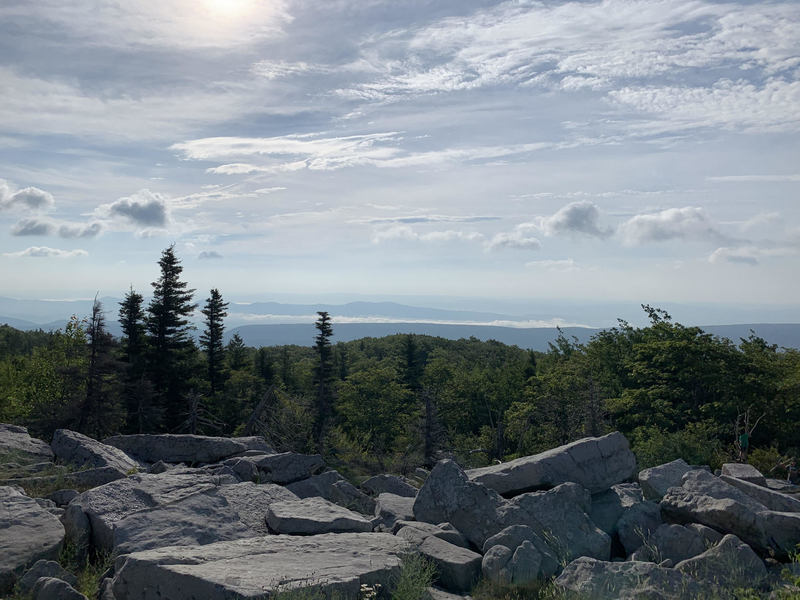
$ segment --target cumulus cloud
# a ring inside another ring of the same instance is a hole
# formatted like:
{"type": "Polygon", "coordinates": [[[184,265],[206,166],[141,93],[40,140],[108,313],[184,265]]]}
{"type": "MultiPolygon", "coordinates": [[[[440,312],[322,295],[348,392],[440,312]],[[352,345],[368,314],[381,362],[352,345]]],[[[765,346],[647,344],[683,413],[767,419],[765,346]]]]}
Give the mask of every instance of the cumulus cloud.
{"type": "Polygon", "coordinates": [[[30,218],[23,219],[16,223],[12,229],[12,235],[17,236],[40,236],[57,235],[63,238],[89,238],[97,236],[102,230],[102,225],[97,222],[87,224],[66,222],[60,223],[50,219],[30,218]]]}
{"type": "Polygon", "coordinates": [[[223,255],[216,251],[201,251],[198,256],[198,260],[208,260],[219,259],[223,258],[223,255]]]}
{"type": "Polygon", "coordinates": [[[144,189],[129,197],[123,197],[112,203],[101,206],[99,212],[114,217],[122,217],[141,227],[164,227],[168,222],[168,212],[166,199],[163,195],[144,189]]]}
{"type": "Polygon", "coordinates": [[[703,209],[699,207],[668,208],[657,213],[636,215],[620,225],[618,232],[625,244],[631,246],[641,245],[649,243],[680,239],[695,241],[720,241],[726,238],[715,227],[703,209]]]}
{"type": "Polygon", "coordinates": [[[32,218],[24,219],[16,223],[12,229],[12,235],[17,236],[44,236],[52,234],[55,230],[55,226],[49,221],[32,218]]]}
{"type": "Polygon", "coordinates": [[[608,237],[613,232],[609,229],[603,228],[599,226],[600,213],[598,207],[592,202],[587,200],[570,203],[549,217],[541,218],[540,226],[545,235],[551,236],[561,234],[580,234],[602,238],[608,237]]]}
{"type": "Polygon", "coordinates": [[[487,242],[485,246],[487,251],[495,251],[503,248],[526,250],[539,250],[541,247],[541,243],[538,238],[532,236],[531,231],[536,227],[529,223],[525,223],[518,225],[512,232],[502,232],[495,235],[487,242]]]}
{"type": "Polygon", "coordinates": [[[67,258],[88,256],[88,252],[82,249],[68,250],[57,249],[44,246],[33,246],[21,251],[5,253],[2,256],[13,257],[48,258],[48,257],[61,258],[67,258]]]}
{"type": "Polygon", "coordinates": [[[53,195],[45,191],[35,187],[29,187],[13,192],[6,181],[0,179],[0,210],[9,209],[19,207],[39,211],[51,208],[55,203],[53,195]]]}
{"type": "Polygon", "coordinates": [[[89,238],[96,237],[102,230],[102,225],[96,221],[88,224],[83,224],[65,223],[60,225],[58,229],[58,235],[63,238],[89,238]]]}

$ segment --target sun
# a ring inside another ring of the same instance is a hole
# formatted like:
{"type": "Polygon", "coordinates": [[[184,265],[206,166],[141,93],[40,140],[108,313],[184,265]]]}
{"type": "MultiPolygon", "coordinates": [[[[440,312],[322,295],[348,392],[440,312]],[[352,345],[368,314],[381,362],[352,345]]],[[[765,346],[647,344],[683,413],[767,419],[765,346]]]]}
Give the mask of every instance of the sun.
{"type": "Polygon", "coordinates": [[[218,17],[227,18],[238,18],[244,16],[253,9],[253,0],[203,0],[206,7],[209,12],[218,17]]]}

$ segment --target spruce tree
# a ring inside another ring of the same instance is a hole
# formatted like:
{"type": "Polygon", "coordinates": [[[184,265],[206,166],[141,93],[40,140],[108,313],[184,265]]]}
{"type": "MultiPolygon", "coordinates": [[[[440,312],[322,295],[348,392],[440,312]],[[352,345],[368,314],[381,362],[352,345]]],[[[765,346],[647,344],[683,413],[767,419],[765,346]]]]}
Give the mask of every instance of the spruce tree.
{"type": "Polygon", "coordinates": [[[195,348],[191,335],[192,328],[187,317],[198,307],[192,302],[194,289],[187,289],[187,283],[179,280],[183,269],[172,245],[163,251],[159,263],[162,275],[153,284],[153,297],[147,309],[148,314],[146,324],[149,337],[149,365],[156,399],[165,412],[165,426],[171,431],[180,424],[182,415],[188,414],[188,383],[191,373],[191,356],[195,348]]]}
{"type": "Polygon", "coordinates": [[[231,370],[239,370],[247,366],[247,349],[242,338],[238,333],[234,333],[227,346],[228,363],[231,370]]]}
{"type": "Polygon", "coordinates": [[[328,313],[324,311],[319,311],[315,326],[318,331],[315,340],[315,348],[318,360],[314,370],[314,384],[316,388],[316,416],[313,431],[314,440],[318,450],[322,450],[322,439],[325,428],[332,413],[333,401],[333,371],[332,348],[330,340],[333,334],[331,320],[328,313]]]}
{"type": "Polygon", "coordinates": [[[210,290],[210,294],[202,311],[205,316],[205,329],[200,338],[200,346],[205,352],[207,361],[209,389],[212,396],[216,395],[221,389],[223,381],[224,369],[224,352],[223,341],[224,325],[223,320],[227,315],[228,302],[224,302],[217,288],[210,290]]]}
{"type": "Polygon", "coordinates": [[[124,395],[127,415],[125,429],[126,433],[143,433],[157,430],[161,423],[161,412],[153,403],[153,386],[148,378],[146,361],[147,357],[146,317],[143,305],[143,296],[131,288],[120,303],[119,320],[122,330],[122,359],[125,364],[124,395]]]}

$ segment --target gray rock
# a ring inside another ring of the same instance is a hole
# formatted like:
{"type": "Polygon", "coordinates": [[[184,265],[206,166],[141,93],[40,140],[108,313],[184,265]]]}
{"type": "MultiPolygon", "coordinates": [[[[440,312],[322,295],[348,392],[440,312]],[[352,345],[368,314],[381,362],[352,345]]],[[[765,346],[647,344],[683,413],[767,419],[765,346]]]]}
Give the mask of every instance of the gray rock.
{"type": "Polygon", "coordinates": [[[53,492],[47,496],[52,501],[57,505],[62,507],[68,505],[73,499],[79,495],[79,491],[72,489],[60,489],[53,492]]]}
{"type": "Polygon", "coordinates": [[[721,480],[738,489],[769,509],[780,512],[800,512],[800,500],[787,494],[772,490],[767,487],[740,478],[724,475],[719,476],[721,480]]]}
{"type": "Polygon", "coordinates": [[[235,457],[224,460],[223,464],[231,470],[240,481],[249,482],[247,481],[259,482],[260,476],[257,466],[250,460],[240,457],[235,457]]]}
{"type": "Polygon", "coordinates": [[[435,536],[429,536],[416,548],[420,553],[432,561],[437,566],[437,582],[447,590],[458,592],[468,592],[480,577],[482,556],[463,547],[457,546],[435,536]]]}
{"type": "Polygon", "coordinates": [[[300,498],[313,497],[321,497],[346,508],[370,515],[375,513],[375,500],[369,497],[347,481],[336,470],[331,470],[285,486],[300,498]]]}
{"type": "Polygon", "coordinates": [[[24,464],[37,463],[44,461],[52,461],[54,456],[50,446],[44,441],[31,437],[25,427],[8,424],[0,424],[0,462],[8,463],[12,461],[24,464]]]}
{"type": "Polygon", "coordinates": [[[166,463],[216,463],[247,450],[246,445],[229,438],[184,434],[135,434],[115,436],[105,439],[104,443],[115,447],[140,460],[151,463],[162,461],[166,463]]]}
{"type": "Polygon", "coordinates": [[[749,546],[733,535],[726,535],[718,544],[701,554],[678,563],[674,568],[698,580],[705,581],[729,590],[739,587],[751,588],[759,586],[767,577],[767,571],[764,563],[749,546]]]}
{"type": "Polygon", "coordinates": [[[658,501],[666,494],[668,489],[672,487],[680,486],[684,475],[693,469],[682,459],[678,459],[671,462],[667,463],[640,471],[638,478],[639,483],[646,499],[658,501]]]}
{"type": "Polygon", "coordinates": [[[32,590],[32,596],[33,600],[88,600],[85,596],[77,591],[67,582],[57,578],[51,577],[41,577],[36,582],[32,590]]]}
{"type": "Polygon", "coordinates": [[[413,505],[413,513],[416,520],[435,524],[448,521],[465,536],[471,543],[480,548],[486,539],[504,527],[501,512],[509,504],[496,491],[471,481],[460,467],[451,460],[444,460],[437,463],[417,495],[413,505]]]}
{"type": "Polygon", "coordinates": [[[481,570],[484,579],[503,584],[511,584],[511,571],[507,567],[514,553],[509,547],[499,544],[493,546],[486,551],[482,560],[481,570]]]}
{"type": "Polygon", "coordinates": [[[90,489],[126,477],[126,473],[115,467],[99,467],[72,472],[68,472],[52,475],[17,478],[5,480],[4,485],[18,485],[24,488],[31,487],[37,488],[58,485],[63,485],[83,489],[90,489]]]}
{"type": "MultiPolygon", "coordinates": [[[[396,522],[392,530],[394,534],[407,539],[411,543],[421,543],[426,537],[433,536],[437,537],[455,545],[465,548],[469,548],[469,544],[462,534],[451,526],[446,528],[440,526],[422,522],[402,520],[396,522]]],[[[446,526],[450,524],[442,524],[446,526]]]]}
{"type": "Polygon", "coordinates": [[[20,593],[24,595],[31,593],[38,579],[42,577],[51,577],[63,580],[73,586],[77,585],[77,578],[71,573],[65,570],[58,562],[50,560],[39,560],[31,566],[17,583],[17,588],[20,593]]]}
{"type": "Polygon", "coordinates": [[[99,594],[97,600],[116,600],[113,591],[113,578],[108,577],[102,580],[100,585],[99,594]]]}
{"type": "Polygon", "coordinates": [[[619,431],[597,438],[587,438],[532,456],[525,457],[501,464],[470,470],[466,473],[471,481],[481,483],[497,491],[504,496],[513,496],[527,491],[551,488],[566,482],[577,482],[592,493],[598,493],[635,475],[636,461],[625,437],[619,431]]]}
{"type": "Polygon", "coordinates": [[[565,562],[579,556],[589,556],[603,560],[610,559],[611,538],[593,523],[587,514],[591,509],[591,496],[587,490],[577,483],[564,483],[546,492],[530,492],[517,496],[510,501],[503,521],[510,524],[528,524],[534,529],[539,537],[545,540],[559,558],[565,562]]]}
{"type": "Polygon", "coordinates": [[[692,578],[677,570],[661,567],[649,562],[606,562],[588,557],[581,557],[569,563],[555,581],[556,585],[564,589],[578,594],[580,598],[587,600],[607,600],[611,598],[623,600],[693,600],[700,596],[702,589],[692,578]]]}
{"type": "Polygon", "coordinates": [[[307,478],[321,471],[325,466],[323,459],[320,455],[308,455],[289,452],[284,453],[253,457],[247,457],[246,460],[251,460],[257,467],[264,481],[285,485],[307,478]]]}
{"type": "Polygon", "coordinates": [[[40,498],[38,497],[33,499],[43,508],[47,510],[51,509],[56,508],[56,503],[51,500],[47,498],[40,498]]]}
{"type": "Polygon", "coordinates": [[[317,587],[329,597],[335,592],[344,597],[358,597],[360,584],[380,584],[387,589],[399,571],[401,556],[408,550],[404,541],[390,534],[370,533],[343,533],[311,536],[266,536],[193,547],[165,548],[130,554],[117,559],[113,589],[117,600],[153,600],[157,598],[202,598],[206,600],[229,600],[233,598],[260,598],[281,591],[317,587]]]}
{"type": "MultiPolygon", "coordinates": [[[[514,525],[506,528],[490,538],[484,543],[483,549],[486,554],[494,547],[498,545],[509,548],[512,553],[526,542],[530,543],[539,554],[539,577],[548,578],[554,575],[560,568],[558,558],[546,542],[539,537],[534,529],[527,525],[514,525]]],[[[509,570],[509,576],[513,575],[509,570]]]]}
{"type": "Polygon", "coordinates": [[[138,468],[138,463],[120,449],[102,443],[77,432],[64,429],[57,429],[54,434],[51,447],[55,455],[60,462],[78,467],[87,467],[95,469],[109,468],[118,472],[123,476],[130,472],[135,472],[138,468]]]}
{"type": "Polygon", "coordinates": [[[360,487],[364,489],[369,493],[375,496],[385,492],[406,497],[415,497],[418,491],[417,488],[410,484],[408,480],[400,476],[384,474],[371,477],[360,484],[360,487]]]}
{"type": "Polygon", "coordinates": [[[9,592],[26,567],[41,559],[56,559],[62,546],[65,534],[64,528],[58,518],[39,506],[36,501],[7,486],[0,486],[0,562],[0,594],[9,592]]]}
{"type": "Polygon", "coordinates": [[[617,532],[617,522],[628,508],[643,501],[643,492],[637,483],[615,484],[610,489],[600,493],[592,495],[592,503],[589,515],[593,522],[601,529],[611,536],[617,532]]]}
{"type": "Polygon", "coordinates": [[[689,523],[683,526],[694,531],[699,534],[702,539],[706,549],[720,542],[723,537],[723,534],[708,526],[697,523],[689,523]]]}
{"type": "Polygon", "coordinates": [[[646,501],[628,508],[617,523],[617,531],[620,541],[627,556],[639,548],[648,537],[660,527],[663,522],[661,512],[661,507],[655,502],[646,501]]]}
{"type": "Polygon", "coordinates": [[[511,572],[511,583],[517,585],[524,585],[543,577],[541,571],[542,555],[532,542],[526,540],[516,549],[508,565],[511,572]]]}
{"type": "Polygon", "coordinates": [[[246,449],[245,453],[252,452],[259,452],[263,454],[274,454],[275,452],[274,448],[261,436],[247,436],[243,437],[234,437],[232,438],[235,442],[243,445],[246,449]]]}
{"type": "Polygon", "coordinates": [[[389,493],[381,493],[377,498],[374,515],[380,518],[380,522],[387,530],[391,530],[397,521],[408,521],[414,519],[414,498],[404,497],[389,493]]]}
{"type": "Polygon", "coordinates": [[[61,517],[61,521],[64,527],[66,540],[73,546],[76,556],[79,561],[83,561],[88,555],[91,543],[91,525],[88,517],[80,505],[71,503],[65,510],[65,514],[61,517]]]}
{"type": "Polygon", "coordinates": [[[265,534],[269,533],[266,522],[266,515],[267,507],[275,502],[282,501],[296,500],[297,496],[284,487],[274,484],[255,484],[251,482],[244,482],[239,484],[223,485],[216,490],[238,514],[241,521],[251,530],[260,534],[265,534]]]}
{"type": "Polygon", "coordinates": [[[800,494],[800,485],[793,484],[786,481],[772,478],[766,478],[766,484],[769,489],[787,494],[795,495],[800,494]]]}
{"type": "Polygon", "coordinates": [[[159,474],[163,473],[167,471],[171,468],[173,468],[171,465],[162,460],[159,460],[151,465],[149,469],[148,468],[148,473],[153,474],[159,474]]]}
{"type": "Polygon", "coordinates": [[[302,499],[274,502],[267,507],[266,520],[270,530],[280,534],[301,535],[310,535],[339,532],[372,532],[372,524],[362,516],[321,498],[307,498],[302,499]]]}
{"type": "Polygon", "coordinates": [[[750,464],[742,463],[723,463],[721,470],[721,475],[727,476],[751,483],[759,486],[766,487],[766,479],[763,474],[750,464]]]}
{"type": "Polygon", "coordinates": [[[674,564],[701,554],[707,549],[703,538],[697,531],[675,524],[663,524],[654,531],[642,546],[631,555],[630,560],[660,563],[669,559],[674,564]]]}

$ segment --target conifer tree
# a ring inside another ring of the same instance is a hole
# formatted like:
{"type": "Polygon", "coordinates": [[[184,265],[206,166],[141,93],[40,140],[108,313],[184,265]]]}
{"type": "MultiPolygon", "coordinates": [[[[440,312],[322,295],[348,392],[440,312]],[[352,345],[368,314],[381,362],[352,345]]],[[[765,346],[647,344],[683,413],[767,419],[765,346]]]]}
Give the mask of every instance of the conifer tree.
{"type": "Polygon", "coordinates": [[[210,290],[210,294],[202,311],[205,316],[205,329],[200,338],[200,345],[206,354],[210,392],[212,396],[216,395],[221,389],[224,371],[224,352],[223,341],[224,325],[223,320],[227,315],[228,302],[224,302],[217,288],[210,290]]]}
{"type": "Polygon", "coordinates": [[[187,284],[179,279],[183,269],[172,245],[163,251],[159,263],[162,275],[153,284],[153,297],[147,309],[148,314],[146,324],[149,337],[149,364],[156,397],[165,412],[165,426],[171,430],[180,424],[182,415],[188,412],[188,383],[191,372],[190,358],[195,346],[190,334],[192,328],[187,317],[198,307],[192,302],[194,289],[188,289],[187,284]]]}
{"type": "Polygon", "coordinates": [[[147,355],[146,318],[143,306],[143,296],[131,288],[120,303],[119,320],[122,330],[122,359],[125,364],[124,393],[127,416],[125,428],[127,433],[143,433],[157,430],[161,421],[160,410],[152,404],[153,398],[153,387],[147,375],[146,362],[147,355]]]}
{"type": "Polygon", "coordinates": [[[244,368],[247,364],[247,350],[243,340],[238,333],[234,333],[227,346],[228,361],[229,367],[233,370],[238,370],[244,368]]]}
{"type": "Polygon", "coordinates": [[[333,371],[332,348],[330,340],[333,334],[330,316],[326,311],[319,311],[315,326],[318,331],[315,340],[315,349],[318,360],[314,370],[314,384],[316,388],[316,413],[313,431],[314,440],[318,450],[321,450],[322,440],[325,427],[332,413],[333,399],[332,385],[333,381],[333,371]]]}

